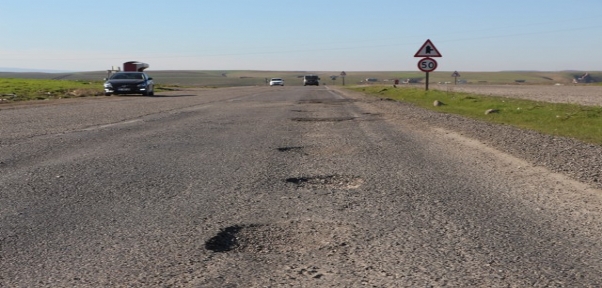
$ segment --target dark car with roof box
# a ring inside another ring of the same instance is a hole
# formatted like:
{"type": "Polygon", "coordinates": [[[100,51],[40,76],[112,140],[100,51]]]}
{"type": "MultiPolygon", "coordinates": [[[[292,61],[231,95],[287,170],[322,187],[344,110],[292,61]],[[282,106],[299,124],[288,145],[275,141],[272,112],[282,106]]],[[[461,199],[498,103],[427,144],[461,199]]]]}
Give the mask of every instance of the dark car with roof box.
{"type": "Polygon", "coordinates": [[[121,94],[141,94],[146,96],[150,96],[154,95],[154,83],[153,78],[148,75],[144,72],[118,72],[111,75],[109,78],[105,79],[104,88],[104,92],[106,96],[121,94]]]}

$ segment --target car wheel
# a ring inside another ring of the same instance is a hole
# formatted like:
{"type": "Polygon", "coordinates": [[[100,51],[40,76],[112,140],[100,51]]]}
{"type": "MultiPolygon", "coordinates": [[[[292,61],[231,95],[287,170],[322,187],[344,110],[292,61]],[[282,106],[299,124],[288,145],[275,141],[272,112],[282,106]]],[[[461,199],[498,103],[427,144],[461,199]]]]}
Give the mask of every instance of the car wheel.
{"type": "Polygon", "coordinates": [[[104,93],[105,96],[110,96],[113,94],[111,93],[104,93]]]}

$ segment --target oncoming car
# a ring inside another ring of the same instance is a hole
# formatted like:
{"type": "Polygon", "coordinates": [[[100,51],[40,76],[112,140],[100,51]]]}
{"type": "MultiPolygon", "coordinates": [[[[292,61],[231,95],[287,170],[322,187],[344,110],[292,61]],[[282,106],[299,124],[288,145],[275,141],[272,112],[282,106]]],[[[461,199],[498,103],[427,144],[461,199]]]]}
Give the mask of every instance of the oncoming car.
{"type": "Polygon", "coordinates": [[[284,81],[280,78],[271,78],[270,82],[269,83],[270,86],[284,86],[284,81]]]}
{"type": "Polygon", "coordinates": [[[311,85],[319,86],[319,82],[320,78],[318,76],[314,75],[307,75],[303,77],[303,84],[304,86],[311,85]]]}
{"type": "Polygon", "coordinates": [[[145,72],[118,72],[113,74],[107,79],[105,79],[104,87],[105,95],[109,96],[113,94],[141,94],[146,96],[150,96],[154,95],[154,85],[153,78],[148,76],[145,72]]]}

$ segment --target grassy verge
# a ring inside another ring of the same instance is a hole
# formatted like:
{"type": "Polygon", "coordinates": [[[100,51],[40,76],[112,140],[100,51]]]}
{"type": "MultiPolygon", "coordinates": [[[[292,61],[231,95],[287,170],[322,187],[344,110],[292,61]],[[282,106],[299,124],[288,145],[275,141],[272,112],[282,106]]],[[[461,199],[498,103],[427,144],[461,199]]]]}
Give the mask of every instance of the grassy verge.
{"type": "Polygon", "coordinates": [[[396,88],[381,86],[372,86],[368,87],[356,87],[350,89],[381,97],[412,103],[423,108],[440,112],[454,114],[494,123],[511,125],[516,127],[538,131],[547,134],[574,138],[589,143],[602,145],[602,107],[551,103],[463,93],[431,90],[427,91],[415,88],[396,88]],[[442,102],[442,106],[433,106],[436,100],[442,102]],[[494,109],[495,113],[485,114],[488,109],[494,109]]]}
{"type": "Polygon", "coordinates": [[[59,80],[25,79],[0,78],[0,98],[2,102],[36,100],[67,98],[93,96],[98,96],[103,95],[102,82],[77,81],[59,80]]]}
{"type": "MultiPolygon", "coordinates": [[[[38,100],[55,99],[81,97],[100,96],[104,96],[103,85],[103,81],[88,81],[66,80],[34,79],[0,78],[0,103],[7,102],[38,100]]],[[[177,85],[155,85],[155,92],[180,90],[181,87],[177,85]]]]}

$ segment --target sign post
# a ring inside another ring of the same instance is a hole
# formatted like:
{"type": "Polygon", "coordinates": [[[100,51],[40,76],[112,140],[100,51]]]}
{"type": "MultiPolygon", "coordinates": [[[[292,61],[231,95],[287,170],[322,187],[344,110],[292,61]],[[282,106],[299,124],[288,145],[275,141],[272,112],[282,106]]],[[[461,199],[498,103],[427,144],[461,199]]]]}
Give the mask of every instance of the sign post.
{"type": "Polygon", "coordinates": [[[452,75],[450,76],[454,77],[455,81],[454,79],[454,85],[457,85],[457,78],[460,77],[460,73],[459,75],[458,71],[454,71],[452,75]]]}
{"type": "Polygon", "coordinates": [[[345,86],[345,79],[346,73],[347,72],[343,71],[340,73],[340,75],[342,79],[342,85],[345,86]]]}
{"type": "Polygon", "coordinates": [[[335,80],[339,77],[335,75],[331,75],[330,77],[333,83],[331,84],[335,85],[335,80]]]}
{"type": "Polygon", "coordinates": [[[426,84],[425,90],[429,90],[429,72],[430,72],[434,71],[437,67],[438,63],[434,60],[436,59],[428,58],[429,57],[421,59],[418,63],[418,69],[426,73],[426,84]]]}
{"type": "Polygon", "coordinates": [[[429,72],[434,71],[437,67],[437,62],[430,57],[442,57],[441,53],[437,49],[431,41],[432,40],[428,39],[427,40],[416,53],[413,57],[426,57],[418,61],[418,69],[426,73],[426,77],[425,90],[429,90],[429,72]]]}

